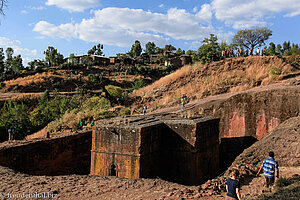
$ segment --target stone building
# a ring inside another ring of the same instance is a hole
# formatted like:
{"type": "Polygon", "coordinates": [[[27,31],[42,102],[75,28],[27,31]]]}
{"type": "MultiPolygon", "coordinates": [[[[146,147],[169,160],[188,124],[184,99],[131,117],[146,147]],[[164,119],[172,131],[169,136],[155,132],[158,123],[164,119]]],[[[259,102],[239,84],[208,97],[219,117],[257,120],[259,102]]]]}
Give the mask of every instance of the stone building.
{"type": "Polygon", "coordinates": [[[178,57],[173,57],[175,58],[170,58],[165,61],[165,65],[166,67],[170,65],[173,65],[179,68],[179,67],[183,66],[182,63],[181,59],[178,57]]]}
{"type": "Polygon", "coordinates": [[[64,62],[70,63],[81,64],[87,64],[94,63],[98,65],[105,66],[109,65],[110,63],[110,59],[103,56],[93,55],[81,55],[79,56],[74,56],[72,59],[69,57],[64,60],[64,62]]]}
{"type": "Polygon", "coordinates": [[[189,185],[200,184],[213,177],[219,172],[219,119],[207,118],[181,119],[176,117],[172,118],[157,116],[128,118],[110,121],[98,122],[93,130],[91,157],[91,167],[90,174],[104,176],[116,176],[122,178],[154,178],[159,177],[165,180],[176,182],[189,185]]]}
{"type": "Polygon", "coordinates": [[[192,57],[190,55],[184,54],[185,55],[181,55],[180,58],[180,59],[182,63],[182,65],[185,65],[192,64],[192,57]]]}

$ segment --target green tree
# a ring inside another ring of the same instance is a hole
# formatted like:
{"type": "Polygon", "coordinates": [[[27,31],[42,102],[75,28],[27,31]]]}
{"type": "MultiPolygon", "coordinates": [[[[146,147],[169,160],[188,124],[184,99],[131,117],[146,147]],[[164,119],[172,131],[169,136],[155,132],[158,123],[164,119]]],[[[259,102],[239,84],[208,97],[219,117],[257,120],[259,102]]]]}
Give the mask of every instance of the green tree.
{"type": "Polygon", "coordinates": [[[75,56],[73,52],[72,55],[71,53],[69,57],[69,61],[73,66],[75,62],[75,56]]]}
{"type": "Polygon", "coordinates": [[[300,53],[299,45],[297,44],[292,43],[291,47],[290,44],[289,40],[286,44],[285,49],[287,50],[285,50],[283,55],[286,56],[292,56],[299,55],[300,53]]]}
{"type": "Polygon", "coordinates": [[[176,51],[176,48],[170,44],[166,45],[165,46],[164,50],[165,52],[168,51],[172,52],[176,51]]]}
{"type": "Polygon", "coordinates": [[[134,44],[133,44],[129,53],[130,56],[135,57],[140,56],[142,51],[142,48],[140,43],[137,39],[134,44]]]}
{"type": "Polygon", "coordinates": [[[219,45],[217,41],[217,36],[213,35],[215,34],[210,34],[210,38],[204,38],[202,42],[203,44],[199,47],[198,52],[199,57],[200,57],[203,64],[206,63],[210,62],[210,60],[213,54],[215,54],[220,51],[220,49],[219,45]]]}
{"type": "Polygon", "coordinates": [[[158,54],[163,53],[163,48],[157,47],[155,49],[155,53],[158,54]]]}
{"type": "Polygon", "coordinates": [[[266,52],[265,52],[267,56],[271,56],[275,55],[276,52],[275,45],[272,41],[271,43],[270,41],[269,46],[266,50],[266,52]]]}
{"type": "Polygon", "coordinates": [[[99,45],[95,45],[88,51],[88,55],[97,55],[102,56],[103,54],[103,50],[102,52],[103,46],[103,44],[97,44],[99,45]]]}
{"type": "Polygon", "coordinates": [[[185,53],[191,56],[192,58],[192,62],[195,63],[195,62],[200,60],[199,55],[197,52],[198,51],[191,50],[189,50],[185,53]]]}
{"type": "MultiPolygon", "coordinates": [[[[31,129],[28,112],[28,107],[24,104],[23,103],[19,104],[17,102],[9,100],[10,101],[6,102],[1,110],[0,115],[0,124],[1,130],[6,130],[9,128],[13,129],[13,135],[15,139],[23,139],[30,131],[30,127],[31,129]]],[[[1,133],[4,134],[8,134],[6,133],[1,133]]]]}
{"type": "Polygon", "coordinates": [[[10,72],[11,70],[13,60],[13,56],[14,50],[10,47],[9,46],[6,50],[6,59],[5,64],[6,72],[10,72]]]}
{"type": "Polygon", "coordinates": [[[1,74],[4,73],[5,65],[5,57],[3,48],[0,48],[0,72],[1,74]]]}
{"type": "Polygon", "coordinates": [[[22,61],[23,61],[21,57],[21,55],[17,55],[19,56],[14,56],[12,63],[12,66],[11,67],[14,74],[19,74],[20,72],[20,70],[24,69],[24,67],[22,61]]]}
{"type": "Polygon", "coordinates": [[[50,97],[49,91],[47,90],[46,89],[41,99],[37,108],[33,110],[30,114],[30,120],[32,124],[37,130],[42,128],[52,121],[61,117],[65,112],[70,110],[74,108],[75,107],[73,103],[72,103],[67,99],[59,95],[58,91],[54,91],[53,96],[54,97],[50,97]]]}
{"type": "Polygon", "coordinates": [[[9,76],[13,74],[13,68],[12,70],[13,62],[14,58],[13,57],[14,50],[10,47],[9,46],[6,50],[6,55],[5,66],[4,64],[5,68],[5,76],[9,75],[7,76],[9,76]]]}
{"type": "Polygon", "coordinates": [[[288,44],[285,40],[283,43],[283,51],[285,51],[289,49],[288,44]]]}
{"type": "Polygon", "coordinates": [[[185,54],[185,51],[183,50],[180,49],[182,48],[178,48],[176,52],[176,55],[180,56],[181,55],[185,54]]]}
{"type": "Polygon", "coordinates": [[[155,53],[156,47],[155,43],[153,42],[148,42],[145,46],[146,48],[145,52],[149,55],[151,55],[155,53]]]}
{"type": "Polygon", "coordinates": [[[282,47],[279,43],[276,47],[276,53],[280,55],[282,55],[283,51],[282,47]]]}
{"type": "Polygon", "coordinates": [[[55,47],[50,46],[49,45],[47,50],[43,52],[45,55],[45,60],[47,64],[49,67],[62,64],[64,58],[62,54],[58,53],[57,49],[53,48],[55,47]]]}
{"type": "Polygon", "coordinates": [[[259,28],[249,29],[239,30],[236,35],[235,34],[232,40],[232,43],[242,48],[255,49],[253,48],[259,47],[265,44],[264,42],[269,39],[269,38],[272,34],[272,31],[266,27],[261,27],[263,28],[259,28]]]}
{"type": "Polygon", "coordinates": [[[226,43],[226,41],[222,41],[219,46],[220,46],[220,51],[224,51],[231,50],[231,46],[226,43]]]}
{"type": "Polygon", "coordinates": [[[32,70],[39,68],[45,67],[45,63],[41,60],[38,59],[37,61],[35,58],[35,60],[28,62],[29,69],[32,70]]]}

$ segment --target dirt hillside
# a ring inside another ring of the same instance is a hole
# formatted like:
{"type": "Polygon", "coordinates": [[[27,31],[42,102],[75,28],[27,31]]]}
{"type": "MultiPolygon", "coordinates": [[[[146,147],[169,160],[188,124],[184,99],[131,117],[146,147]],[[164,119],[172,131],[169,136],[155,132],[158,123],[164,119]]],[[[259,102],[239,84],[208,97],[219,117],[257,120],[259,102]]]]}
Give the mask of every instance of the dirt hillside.
{"type": "Polygon", "coordinates": [[[182,94],[186,94],[189,100],[201,99],[209,96],[227,93],[243,91],[262,85],[268,85],[293,76],[299,75],[300,71],[300,58],[281,58],[270,56],[249,56],[251,57],[230,58],[221,61],[213,62],[208,65],[202,65],[199,63],[192,65],[188,65],[181,68],[175,72],[169,75],[164,77],[150,85],[134,92],[134,96],[139,99],[141,104],[147,104],[150,109],[154,109],[171,106],[180,102],[180,98],[182,94]]]}

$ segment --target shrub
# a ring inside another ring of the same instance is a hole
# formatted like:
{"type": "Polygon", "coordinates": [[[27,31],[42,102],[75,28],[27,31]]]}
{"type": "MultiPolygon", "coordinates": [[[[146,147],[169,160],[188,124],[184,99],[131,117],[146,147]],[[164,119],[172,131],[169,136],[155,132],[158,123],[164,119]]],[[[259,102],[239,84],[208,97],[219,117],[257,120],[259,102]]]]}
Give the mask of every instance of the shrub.
{"type": "Polygon", "coordinates": [[[103,97],[99,97],[95,96],[90,98],[85,102],[84,106],[83,104],[84,109],[93,110],[93,109],[97,109],[101,110],[102,109],[106,109],[110,107],[110,101],[103,97]]]}
{"type": "Polygon", "coordinates": [[[146,86],[146,84],[144,80],[142,79],[138,79],[136,80],[135,80],[133,85],[132,86],[134,90],[137,90],[141,88],[146,86]]]}
{"type": "Polygon", "coordinates": [[[277,76],[281,74],[282,73],[281,69],[274,67],[269,67],[268,69],[271,75],[273,76],[277,76]]]}
{"type": "Polygon", "coordinates": [[[114,98],[120,98],[122,97],[123,89],[119,87],[111,85],[107,85],[109,86],[105,86],[106,89],[110,95],[114,98]]]}
{"type": "Polygon", "coordinates": [[[97,81],[95,75],[96,74],[92,74],[92,73],[88,75],[88,80],[93,83],[96,83],[97,81]]]}

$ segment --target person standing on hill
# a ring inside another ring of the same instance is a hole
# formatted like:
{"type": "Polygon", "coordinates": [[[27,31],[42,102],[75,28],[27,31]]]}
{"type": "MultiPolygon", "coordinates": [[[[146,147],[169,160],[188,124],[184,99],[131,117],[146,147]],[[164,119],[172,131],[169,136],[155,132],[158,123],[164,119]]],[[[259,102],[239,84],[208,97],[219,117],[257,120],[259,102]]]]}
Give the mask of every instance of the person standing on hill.
{"type": "Polygon", "coordinates": [[[12,129],[9,128],[8,131],[8,140],[11,141],[12,139],[13,132],[12,129]]]}
{"type": "Polygon", "coordinates": [[[80,130],[83,130],[83,121],[80,121],[80,125],[79,123],[80,126],[80,130]]]}
{"type": "Polygon", "coordinates": [[[240,183],[238,179],[239,175],[239,171],[237,169],[233,169],[231,173],[231,177],[227,179],[226,184],[226,189],[227,193],[225,199],[226,200],[239,200],[241,199],[240,190],[240,183]]]}
{"type": "Polygon", "coordinates": [[[185,103],[185,101],[184,94],[181,98],[182,111],[184,109],[185,103]]]}
{"type": "Polygon", "coordinates": [[[259,176],[260,171],[263,169],[265,178],[266,180],[266,184],[267,188],[268,188],[274,184],[275,180],[275,171],[276,173],[276,177],[279,178],[279,174],[278,165],[277,161],[275,161],[274,156],[274,152],[270,151],[272,152],[269,152],[269,158],[265,158],[256,176],[259,176]]]}

